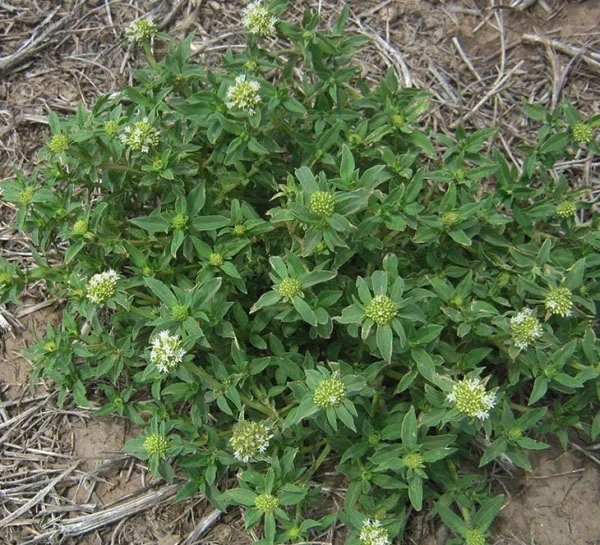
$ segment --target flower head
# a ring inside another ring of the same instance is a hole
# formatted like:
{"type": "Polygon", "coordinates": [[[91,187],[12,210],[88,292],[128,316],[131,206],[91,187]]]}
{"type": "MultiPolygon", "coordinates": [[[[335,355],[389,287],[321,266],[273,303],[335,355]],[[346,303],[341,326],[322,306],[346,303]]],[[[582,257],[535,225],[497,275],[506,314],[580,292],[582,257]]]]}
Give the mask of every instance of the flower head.
{"type": "Polygon", "coordinates": [[[110,120],[105,123],[104,130],[105,134],[111,138],[116,138],[118,134],[119,130],[119,125],[118,121],[114,120],[110,120]]]}
{"type": "Polygon", "coordinates": [[[141,19],[130,24],[126,31],[126,33],[130,41],[140,43],[149,42],[158,32],[158,27],[150,17],[146,19],[141,19]]]}
{"type": "Polygon", "coordinates": [[[250,114],[254,114],[255,108],[263,101],[259,93],[260,89],[260,85],[258,81],[252,80],[246,80],[245,74],[241,74],[235,78],[235,83],[229,87],[226,96],[227,100],[226,104],[229,109],[240,109],[250,114]]]}
{"type": "Polygon", "coordinates": [[[314,403],[321,408],[334,408],[340,405],[344,400],[346,396],[346,385],[340,380],[335,378],[331,378],[322,381],[315,390],[313,397],[314,403]]]}
{"type": "Polygon", "coordinates": [[[86,289],[88,300],[93,303],[99,305],[104,303],[115,295],[118,281],[120,277],[116,271],[111,269],[107,271],[93,275],[88,282],[86,289]]]}
{"type": "Polygon", "coordinates": [[[88,231],[88,224],[87,220],[83,219],[79,219],[73,224],[72,231],[74,235],[81,236],[85,235],[88,231]]]}
{"type": "Polygon", "coordinates": [[[24,188],[19,192],[18,199],[19,203],[24,206],[29,205],[35,193],[35,188],[30,186],[24,188]]]}
{"type": "Polygon", "coordinates": [[[365,310],[365,316],[373,321],[379,326],[385,326],[396,316],[397,310],[392,300],[387,295],[377,295],[369,302],[365,310]]]}
{"type": "Polygon", "coordinates": [[[221,267],[224,263],[224,259],[222,255],[222,254],[216,252],[212,252],[209,257],[209,264],[215,267],[221,267]]]}
{"type": "Polygon", "coordinates": [[[485,533],[481,529],[477,528],[472,528],[467,530],[465,536],[464,535],[466,545],[485,545],[485,533]]]}
{"type": "Polygon", "coordinates": [[[261,422],[254,422],[241,420],[233,426],[233,433],[230,442],[233,449],[235,458],[245,463],[258,454],[265,452],[273,435],[267,425],[261,422]]]}
{"type": "Polygon", "coordinates": [[[300,281],[294,278],[284,278],[279,284],[277,288],[279,295],[286,299],[291,299],[291,298],[301,294],[301,290],[302,286],[300,281]]]}
{"type": "Polygon", "coordinates": [[[260,512],[265,513],[272,513],[279,505],[279,500],[275,495],[264,493],[256,497],[255,502],[255,506],[260,512]]]}
{"type": "Polygon", "coordinates": [[[236,236],[240,237],[245,235],[246,231],[246,229],[245,225],[241,224],[237,224],[232,228],[232,233],[236,236]]]}
{"type": "Polygon", "coordinates": [[[51,152],[57,154],[65,152],[68,149],[69,141],[67,136],[63,134],[57,134],[52,137],[49,143],[49,148],[51,152]]]}
{"type": "Polygon", "coordinates": [[[157,145],[159,141],[159,131],[151,125],[146,116],[140,121],[136,122],[132,125],[128,125],[124,128],[124,132],[119,136],[122,143],[128,146],[134,151],[140,151],[147,154],[149,150],[157,145]]]}
{"type": "Polygon", "coordinates": [[[496,392],[486,392],[483,382],[478,379],[464,379],[455,383],[451,391],[447,396],[447,400],[455,405],[458,411],[470,417],[477,417],[483,420],[488,418],[490,409],[494,407],[496,398],[496,392]]]}
{"type": "Polygon", "coordinates": [[[547,311],[551,314],[557,314],[563,317],[570,315],[573,306],[572,297],[572,292],[567,288],[557,288],[552,290],[546,295],[544,303],[547,311]]]}
{"type": "Polygon", "coordinates": [[[163,330],[151,342],[152,348],[150,354],[150,360],[162,373],[168,373],[177,367],[181,362],[186,352],[181,346],[181,340],[179,335],[169,335],[169,331],[163,330]]]}
{"type": "Polygon", "coordinates": [[[183,230],[186,228],[189,219],[187,215],[183,213],[176,213],[174,217],[171,219],[170,224],[171,227],[176,230],[183,230]]]}
{"type": "Polygon", "coordinates": [[[143,446],[144,450],[151,456],[157,456],[161,458],[165,458],[169,445],[168,439],[162,434],[155,433],[155,434],[148,435],[144,441],[143,446]]]}
{"type": "Polygon", "coordinates": [[[526,308],[511,318],[510,323],[513,341],[518,348],[524,349],[542,336],[543,330],[541,325],[534,313],[535,312],[531,309],[526,308]]]}
{"type": "Polygon", "coordinates": [[[592,128],[587,125],[583,123],[578,123],[573,126],[572,131],[572,137],[574,141],[580,144],[585,144],[590,143],[593,137],[593,132],[592,128]]]}
{"type": "Polygon", "coordinates": [[[263,4],[261,0],[257,0],[252,2],[245,8],[243,22],[244,26],[249,33],[258,35],[264,37],[275,33],[275,27],[276,19],[263,4]]]}
{"type": "Polygon", "coordinates": [[[576,214],[577,208],[575,203],[568,201],[564,201],[556,206],[555,211],[557,215],[561,218],[565,219],[571,217],[576,214]]]}
{"type": "Polygon", "coordinates": [[[422,469],[424,466],[424,460],[422,455],[418,452],[408,453],[405,457],[404,455],[403,461],[407,468],[415,470],[418,469],[422,469]]]}
{"type": "Polygon", "coordinates": [[[333,215],[335,208],[335,203],[334,196],[331,192],[321,191],[316,191],[311,195],[310,200],[309,207],[312,213],[323,219],[331,217],[333,215]]]}
{"type": "Polygon", "coordinates": [[[379,520],[374,520],[366,519],[363,523],[360,533],[359,538],[363,545],[390,545],[389,532],[384,528],[383,528],[379,520]]]}

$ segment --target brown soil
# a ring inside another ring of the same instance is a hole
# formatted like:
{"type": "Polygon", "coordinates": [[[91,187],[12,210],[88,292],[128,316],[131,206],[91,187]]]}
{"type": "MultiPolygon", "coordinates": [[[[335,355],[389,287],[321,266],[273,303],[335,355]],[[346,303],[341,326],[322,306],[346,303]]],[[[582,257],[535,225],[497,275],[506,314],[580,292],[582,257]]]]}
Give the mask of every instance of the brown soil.
{"type": "MultiPolygon", "coordinates": [[[[534,100],[553,107],[566,97],[586,116],[600,112],[600,2],[596,0],[539,0],[523,11],[508,0],[352,0],[351,27],[376,37],[361,59],[365,73],[373,79],[392,64],[404,80],[429,90],[435,99],[430,121],[434,130],[448,130],[460,123],[477,127],[494,124],[501,127],[501,145],[508,150],[516,137],[527,137],[531,128],[518,109],[522,100],[534,100]]],[[[42,286],[31,286],[31,305],[7,309],[13,318],[13,333],[4,335],[5,350],[0,366],[0,514],[5,517],[23,507],[23,513],[5,526],[0,519],[0,544],[58,543],[88,545],[103,543],[177,545],[197,543],[251,543],[256,537],[245,534],[240,514],[234,511],[209,525],[208,533],[191,541],[185,539],[212,510],[200,497],[173,506],[169,496],[149,503],[146,510],[80,536],[60,538],[52,533],[53,524],[131,501],[153,491],[145,466],[119,452],[125,440],[138,432],[121,419],[94,419],[89,411],[57,409],[53,393],[40,384],[34,393],[27,389],[30,367],[18,351],[57,318],[58,308],[46,299],[42,286]],[[28,313],[35,304],[48,304],[40,311],[28,313]],[[63,478],[56,478],[75,464],[75,469],[63,478]]],[[[138,55],[123,39],[123,29],[137,17],[150,13],[172,34],[180,37],[195,30],[199,62],[213,63],[225,45],[239,43],[241,0],[103,2],[79,0],[24,2],[20,0],[0,1],[0,179],[11,176],[13,166],[30,171],[47,132],[46,115],[50,109],[62,115],[74,112],[79,101],[89,107],[97,96],[127,84],[138,55]],[[44,36],[38,47],[14,64],[10,62],[29,38],[44,36]]],[[[572,447],[565,453],[555,446],[533,457],[534,473],[511,478],[500,472],[497,484],[505,489],[506,503],[494,527],[496,545],[600,545],[600,451],[572,447]]],[[[0,202],[0,247],[5,258],[26,261],[26,242],[16,239],[9,226],[12,209],[0,202]]],[[[449,536],[428,524],[406,536],[410,544],[443,545],[449,536]]],[[[299,2],[290,10],[298,15],[307,4],[321,5],[325,23],[339,10],[338,2],[299,2]]],[[[594,173],[594,165],[574,172],[586,183],[594,173]]],[[[341,541],[341,535],[317,536],[320,542],[341,541]]]]}

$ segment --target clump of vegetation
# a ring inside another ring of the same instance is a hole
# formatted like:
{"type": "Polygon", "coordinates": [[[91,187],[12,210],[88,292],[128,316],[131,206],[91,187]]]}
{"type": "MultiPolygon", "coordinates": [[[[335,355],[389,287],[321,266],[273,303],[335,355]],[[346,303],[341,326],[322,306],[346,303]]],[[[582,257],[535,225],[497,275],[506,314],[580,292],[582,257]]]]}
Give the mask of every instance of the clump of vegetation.
{"type": "Polygon", "coordinates": [[[526,103],[523,111],[539,128],[537,145],[522,148],[524,163],[517,165],[490,144],[496,129],[433,134],[421,120],[428,107],[428,94],[416,88],[401,88],[392,69],[373,87],[365,84],[353,56],[366,38],[345,32],[346,7],[332,30],[320,31],[316,14],[307,10],[300,26],[285,21],[285,0],[250,3],[245,14],[247,48],[225,54],[219,69],[209,70],[190,59],[191,36],[170,48],[163,61],[153,58],[151,39],[171,40],[149,21],[139,21],[127,33],[147,54],[149,65],[135,73],[136,84],[64,120],[50,114],[51,136],[33,173],[2,182],[5,199],[16,206],[15,228],[30,238],[36,266],[26,271],[2,263],[2,302],[16,304],[24,283],[44,279],[49,293],[64,302],[63,320],[28,350],[34,377],[53,380],[63,404],[69,394],[80,407],[102,399],[99,415],[120,414],[145,427],[145,433],[125,446],[162,478],[187,477],[177,499],[203,493],[215,506],[243,505],[247,529],[262,524],[263,544],[305,541],[339,521],[348,527],[349,543],[383,545],[402,535],[411,510],[433,509],[454,533],[453,544],[483,545],[503,499],[491,492],[485,471],[499,458],[530,470],[527,451],[545,448],[541,434],[555,434],[566,448],[569,430],[576,427],[595,441],[600,435],[598,408],[599,346],[595,332],[600,270],[600,239],[592,194],[552,168],[582,147],[598,153],[594,132],[600,118],[584,120],[566,101],[554,111],[526,103]],[[322,498],[334,474],[345,490],[343,512],[328,513],[322,498]],[[277,33],[279,49],[262,42],[277,33]]]}

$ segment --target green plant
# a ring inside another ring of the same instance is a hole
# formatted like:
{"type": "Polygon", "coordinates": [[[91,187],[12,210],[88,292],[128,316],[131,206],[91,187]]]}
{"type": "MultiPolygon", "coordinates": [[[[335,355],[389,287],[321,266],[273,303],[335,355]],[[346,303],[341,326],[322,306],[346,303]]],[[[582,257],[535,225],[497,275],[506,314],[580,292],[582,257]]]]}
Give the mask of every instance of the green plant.
{"type": "Polygon", "coordinates": [[[552,431],[566,447],[570,427],[598,439],[598,346],[596,335],[600,240],[592,195],[553,171],[554,164],[582,148],[598,153],[594,132],[600,118],[583,120],[567,101],[551,112],[538,105],[524,104],[524,112],[540,127],[536,146],[522,146],[523,165],[513,164],[496,149],[485,151],[495,129],[434,135],[423,122],[429,96],[419,89],[400,87],[392,69],[373,88],[363,81],[353,54],[366,38],[343,31],[348,8],[329,32],[318,29],[318,16],[307,9],[300,26],[282,19],[287,2],[278,0],[267,6],[255,1],[247,9],[248,43],[243,52],[226,52],[218,69],[208,70],[190,59],[191,36],[171,46],[164,60],[154,59],[149,38],[170,40],[147,21],[127,33],[147,54],[149,66],[134,73],[136,84],[64,120],[50,114],[51,137],[34,172],[1,182],[5,199],[17,206],[14,227],[30,238],[36,267],[21,270],[0,262],[3,302],[15,303],[25,282],[44,280],[49,294],[64,302],[63,320],[26,352],[33,365],[32,381],[42,376],[56,382],[62,404],[70,392],[78,405],[101,401],[100,414],[122,414],[147,428],[125,448],[147,461],[152,472],[172,481],[176,472],[188,478],[177,499],[202,492],[217,506],[244,505],[247,528],[263,524],[265,544],[308,539],[337,520],[322,500],[333,471],[343,478],[344,510],[338,517],[350,529],[349,542],[383,545],[403,533],[409,510],[433,506],[461,544],[482,545],[503,499],[488,492],[485,465],[502,456],[529,469],[526,451],[546,446],[532,437],[552,431]],[[260,40],[277,32],[280,49],[266,48],[260,40]]]}

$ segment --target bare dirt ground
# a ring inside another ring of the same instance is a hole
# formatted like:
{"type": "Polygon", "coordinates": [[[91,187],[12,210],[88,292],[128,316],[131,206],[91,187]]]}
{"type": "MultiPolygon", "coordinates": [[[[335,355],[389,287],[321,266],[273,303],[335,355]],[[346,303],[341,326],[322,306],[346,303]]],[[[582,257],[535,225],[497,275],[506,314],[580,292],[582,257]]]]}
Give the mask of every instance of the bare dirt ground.
{"type": "MultiPolygon", "coordinates": [[[[59,410],[50,385],[39,384],[34,391],[28,389],[29,366],[19,352],[61,312],[38,285],[29,287],[26,304],[2,311],[13,327],[5,336],[0,374],[0,544],[64,543],[68,545],[117,544],[191,545],[195,543],[248,544],[258,537],[245,534],[239,511],[219,515],[200,497],[173,506],[174,487],[152,481],[143,464],[119,452],[125,440],[137,432],[122,419],[94,419],[92,413],[69,405],[59,410]]],[[[600,112],[600,2],[596,0],[356,0],[348,2],[352,8],[351,31],[367,33],[374,39],[360,59],[365,74],[374,81],[385,67],[394,66],[403,84],[423,87],[433,95],[433,109],[428,120],[435,131],[450,131],[459,123],[470,127],[499,126],[503,150],[513,154],[515,138],[533,139],[534,132],[519,110],[523,99],[553,107],[567,97],[586,117],[600,112]]],[[[198,62],[213,64],[226,47],[244,43],[240,20],[243,0],[62,0],[0,0],[0,179],[10,177],[15,166],[29,172],[47,133],[46,115],[52,110],[63,116],[74,112],[79,102],[89,107],[98,95],[116,90],[129,81],[139,58],[123,37],[126,26],[135,19],[150,14],[164,30],[180,37],[194,31],[198,62]]],[[[509,475],[497,468],[495,482],[507,501],[494,528],[495,545],[600,545],[600,449],[575,436],[567,453],[555,445],[534,458],[534,473],[509,475]]],[[[9,229],[12,208],[0,201],[0,250],[2,257],[27,263],[28,246],[9,229]]],[[[449,537],[427,513],[410,528],[406,540],[409,544],[443,545],[449,537]]],[[[598,185],[598,165],[583,155],[565,167],[573,184],[598,185]]],[[[321,10],[326,25],[341,8],[337,1],[297,2],[290,11],[297,16],[308,5],[321,10]]],[[[313,537],[316,543],[341,543],[344,531],[313,537]]]]}

